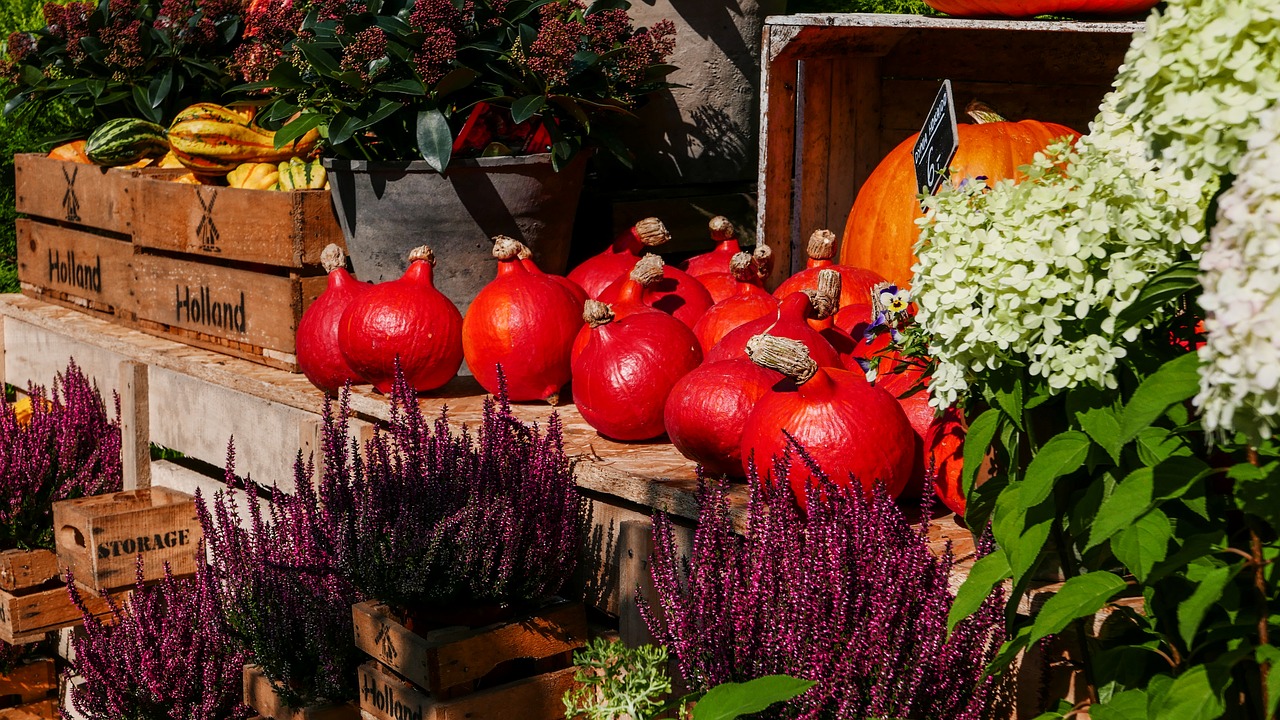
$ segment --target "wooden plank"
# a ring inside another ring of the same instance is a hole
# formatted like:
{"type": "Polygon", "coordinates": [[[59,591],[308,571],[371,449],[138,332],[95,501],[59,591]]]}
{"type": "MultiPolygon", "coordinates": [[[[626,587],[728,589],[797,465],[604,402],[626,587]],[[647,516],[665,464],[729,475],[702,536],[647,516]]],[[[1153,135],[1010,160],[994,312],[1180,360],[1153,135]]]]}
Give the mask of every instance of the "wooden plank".
{"type": "Polygon", "coordinates": [[[28,219],[21,218],[16,221],[18,278],[33,295],[57,300],[107,314],[130,307],[132,301],[130,263],[134,247],[128,242],[97,234],[28,219]]]}
{"type": "Polygon", "coordinates": [[[619,629],[621,640],[631,648],[644,644],[655,644],[655,638],[640,613],[638,600],[642,597],[652,609],[658,607],[657,597],[650,570],[650,561],[653,551],[652,522],[629,521],[622,523],[620,536],[619,609],[619,629]]]}
{"type": "Polygon", "coordinates": [[[126,188],[133,178],[133,171],[106,168],[57,160],[38,154],[17,154],[14,159],[15,203],[17,212],[49,219],[128,235],[131,231],[133,214],[126,188]]]}
{"type": "MultiPolygon", "coordinates": [[[[120,368],[126,356],[105,349],[94,343],[89,335],[74,338],[10,318],[5,318],[4,342],[5,381],[23,389],[32,383],[49,389],[56,374],[64,372],[72,358],[102,396],[109,413],[113,413],[113,394],[124,393],[120,383],[120,368]]],[[[68,310],[58,309],[64,317],[93,320],[98,328],[112,327],[108,323],[68,310]]]]}
{"type": "Polygon", "coordinates": [[[583,605],[579,602],[559,601],[517,619],[480,628],[448,627],[421,634],[411,631],[395,619],[387,606],[377,602],[363,602],[352,606],[356,646],[378,661],[434,695],[448,694],[451,689],[482,679],[502,663],[523,658],[539,660],[565,654],[583,646],[587,638],[587,625],[583,605]]]}
{"type": "Polygon", "coordinates": [[[330,704],[300,708],[290,708],[277,695],[259,666],[253,665],[246,665],[243,672],[244,686],[244,703],[264,717],[276,720],[359,720],[359,711],[355,706],[348,704],[330,704]]]}
{"type": "Polygon", "coordinates": [[[134,187],[137,197],[134,243],[139,246],[214,258],[296,268],[320,265],[320,252],[331,242],[346,247],[328,190],[281,192],[177,183],[155,178],[139,178],[134,187]]]}
{"type": "MultiPolygon", "coordinates": [[[[827,196],[826,187],[831,171],[829,163],[833,137],[833,84],[837,81],[833,74],[834,66],[832,61],[824,59],[801,60],[798,80],[797,93],[798,113],[803,117],[798,130],[799,161],[796,165],[794,184],[796,191],[795,203],[798,228],[802,236],[806,236],[814,230],[831,227],[827,214],[827,196]]],[[[793,261],[796,253],[804,258],[804,253],[793,248],[793,261]]]]}
{"type": "Polygon", "coordinates": [[[164,256],[138,253],[133,260],[133,281],[137,318],[223,340],[231,347],[241,344],[293,354],[296,327],[304,308],[323,288],[308,283],[308,291],[314,293],[304,299],[301,278],[278,276],[236,268],[164,256]]]}
{"type": "Polygon", "coordinates": [[[15,550],[0,551],[0,589],[11,591],[20,591],[40,586],[59,576],[60,572],[56,555],[51,551],[42,549],[32,550],[15,550]]]}
{"type": "Polygon", "coordinates": [[[48,698],[10,708],[0,709],[0,720],[59,720],[60,716],[58,704],[55,699],[48,698]]]}
{"type": "Polygon", "coordinates": [[[136,582],[138,555],[143,559],[143,581],[157,580],[164,576],[166,562],[175,577],[194,574],[197,560],[196,552],[203,535],[192,496],[172,489],[158,486],[57,502],[52,506],[59,561],[81,582],[101,592],[130,587],[136,582]]]}
{"type": "Polygon", "coordinates": [[[148,369],[145,364],[134,362],[123,362],[120,367],[120,386],[123,392],[120,397],[123,489],[130,490],[151,486],[150,431],[148,369]]]}
{"type": "Polygon", "coordinates": [[[0,705],[7,701],[16,706],[40,701],[56,695],[58,690],[58,677],[54,661],[50,659],[40,659],[19,665],[6,673],[0,673],[0,705]]]}
{"type": "Polygon", "coordinates": [[[832,123],[837,129],[828,166],[833,169],[826,181],[829,223],[834,233],[841,234],[859,188],[883,157],[879,152],[884,94],[881,85],[881,61],[875,57],[839,60],[837,75],[843,79],[843,86],[835,88],[838,96],[832,103],[832,123]]]}
{"type": "MultiPolygon", "coordinates": [[[[972,100],[981,100],[1011,120],[1033,119],[1063,124],[1085,133],[1096,115],[1103,96],[1108,90],[1107,85],[1077,86],[1022,83],[961,82],[952,83],[957,105],[957,120],[961,123],[973,122],[964,113],[964,107],[972,100]]],[[[881,118],[884,125],[885,141],[896,144],[919,130],[925,114],[938,91],[939,81],[884,78],[883,83],[883,109],[881,118]]]]}
{"type": "Polygon", "coordinates": [[[794,59],[783,58],[775,59],[775,46],[783,44],[783,34],[766,25],[763,33],[760,126],[760,155],[758,189],[757,241],[766,243],[773,253],[774,266],[767,283],[768,288],[774,288],[793,272],[797,261],[803,264],[803,254],[793,258],[792,237],[793,168],[795,159],[796,117],[796,88],[798,65],[794,59]]]}
{"type": "Polygon", "coordinates": [[[575,668],[569,668],[539,675],[451,700],[436,700],[382,668],[377,662],[371,661],[360,666],[359,673],[361,711],[381,720],[509,720],[517,707],[520,720],[558,720],[564,717],[563,695],[572,687],[575,668]]]}
{"type": "MultiPolygon", "coordinates": [[[[50,589],[18,595],[0,589],[0,640],[12,644],[24,644],[41,640],[48,631],[83,623],[82,611],[72,603],[66,587],[59,585],[50,589]]],[[[97,617],[110,612],[106,601],[94,595],[88,588],[81,586],[81,598],[89,612],[97,617]]]]}
{"type": "Polygon", "coordinates": [[[269,487],[275,485],[290,493],[295,486],[294,461],[305,437],[312,443],[321,417],[268,399],[262,395],[249,395],[174,371],[153,367],[150,371],[150,415],[151,441],[164,447],[172,448],[219,467],[225,466],[229,443],[234,441],[237,474],[250,476],[259,483],[269,487]]]}

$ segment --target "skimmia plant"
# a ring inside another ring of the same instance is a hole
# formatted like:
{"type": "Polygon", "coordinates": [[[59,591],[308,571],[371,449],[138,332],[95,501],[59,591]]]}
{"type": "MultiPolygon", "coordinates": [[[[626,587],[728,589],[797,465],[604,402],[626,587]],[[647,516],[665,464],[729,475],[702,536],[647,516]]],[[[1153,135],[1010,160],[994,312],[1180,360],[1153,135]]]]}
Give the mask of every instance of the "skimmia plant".
{"type": "MultiPolygon", "coordinates": [[[[578,493],[563,449],[559,419],[552,415],[545,433],[516,419],[505,399],[487,402],[478,430],[454,430],[444,414],[433,422],[425,418],[412,391],[400,376],[391,396],[391,422],[377,430],[362,452],[350,437],[346,393],[339,405],[327,404],[324,417],[323,464],[319,479],[314,481],[310,464],[297,463],[294,494],[273,491],[266,515],[252,496],[249,528],[242,527],[231,493],[200,510],[210,548],[227,589],[226,613],[274,684],[296,701],[349,697],[355,690],[351,603],[373,597],[403,608],[534,601],[557,592],[574,570],[586,527],[586,505],[578,493]]],[[[231,461],[227,479],[234,480],[231,461]]]]}
{"type": "MultiPolygon", "coordinates": [[[[932,556],[925,539],[885,494],[843,493],[823,478],[811,487],[808,516],[797,507],[788,488],[791,454],[774,460],[771,476],[764,480],[752,467],[748,526],[744,537],[735,536],[723,483],[704,482],[700,492],[700,514],[690,558],[681,562],[669,520],[656,518],[652,569],[658,604],[640,606],[651,631],[674,655],[682,675],[694,689],[706,690],[720,683],[783,674],[817,681],[813,689],[764,717],[815,719],[833,717],[981,718],[991,698],[994,681],[982,674],[1002,639],[999,591],[948,637],[946,619],[953,599],[948,587],[952,558],[932,556]]],[[[802,451],[796,451],[796,462],[808,462],[802,451]]]]}
{"type": "MultiPolygon", "coordinates": [[[[138,557],[138,585],[122,604],[109,596],[110,618],[102,621],[85,612],[84,633],[75,635],[73,671],[84,680],[70,691],[71,705],[80,716],[92,720],[244,720],[253,714],[243,703],[243,667],[247,656],[220,614],[217,581],[207,566],[200,565],[194,578],[175,579],[167,570],[159,584],[143,585],[143,559],[138,557]]],[[[74,602],[84,611],[76,584],[68,575],[68,588],[74,602]]]]}

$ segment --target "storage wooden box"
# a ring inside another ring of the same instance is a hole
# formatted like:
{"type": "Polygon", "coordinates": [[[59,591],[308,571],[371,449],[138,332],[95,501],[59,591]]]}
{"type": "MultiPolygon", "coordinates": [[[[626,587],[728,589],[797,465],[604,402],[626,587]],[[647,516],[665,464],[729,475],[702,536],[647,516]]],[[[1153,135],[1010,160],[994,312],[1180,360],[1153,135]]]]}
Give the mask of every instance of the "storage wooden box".
{"type": "Polygon", "coordinates": [[[78,581],[100,592],[133,586],[136,582],[137,558],[141,554],[144,564],[144,582],[164,577],[164,563],[168,562],[173,575],[177,577],[195,574],[198,547],[203,536],[192,496],[169,488],[157,486],[134,490],[62,501],[53,504],[54,525],[59,562],[71,571],[78,581]]]}
{"type": "Polygon", "coordinates": [[[32,707],[31,704],[56,699],[59,686],[55,664],[52,659],[39,659],[19,665],[7,673],[0,673],[0,708],[20,710],[32,714],[37,714],[38,707],[32,707]]]}
{"type": "Polygon", "coordinates": [[[312,275],[265,267],[209,262],[203,258],[147,252],[139,249],[132,259],[133,314],[129,321],[141,330],[296,373],[296,330],[303,311],[327,286],[327,278],[319,269],[312,275]]]}
{"type": "Polygon", "coordinates": [[[360,708],[363,713],[384,720],[412,717],[422,720],[468,719],[493,720],[509,717],[513,708],[520,708],[520,716],[528,720],[551,720],[564,717],[563,696],[573,682],[572,652],[584,645],[588,634],[583,603],[556,600],[510,619],[480,627],[449,626],[418,633],[396,620],[387,606],[374,601],[353,605],[356,646],[375,659],[360,668],[360,708]]]}
{"type": "MultiPolygon", "coordinates": [[[[72,601],[60,573],[56,555],[46,550],[11,550],[0,553],[0,641],[12,644],[26,644],[41,641],[49,631],[80,624],[83,620],[83,613],[72,601]]],[[[110,611],[105,601],[88,592],[82,592],[82,599],[90,613],[99,616],[110,611]]]]}
{"type": "Polygon", "coordinates": [[[919,129],[943,79],[952,80],[959,116],[968,102],[978,98],[1012,120],[1033,119],[1062,123],[1085,133],[1113,79],[1134,33],[1142,28],[1142,23],[968,20],[900,15],[856,14],[803,14],[770,17],[763,32],[760,164],[757,233],[775,252],[771,287],[805,264],[804,244],[813,230],[827,227],[841,236],[857,190],[886,153],[919,129]]]}
{"type": "Polygon", "coordinates": [[[130,265],[133,252],[131,243],[116,237],[33,219],[17,219],[17,249],[18,275],[23,293],[35,298],[109,317],[120,311],[129,311],[132,306],[131,293],[132,274],[130,265]]]}
{"type": "Polygon", "coordinates": [[[316,267],[320,265],[320,254],[329,243],[345,245],[328,190],[280,191],[252,190],[171,182],[159,177],[139,176],[134,186],[137,199],[134,204],[133,241],[138,246],[219,260],[248,262],[288,268],[316,267]]]}
{"type": "Polygon", "coordinates": [[[276,720],[359,720],[360,714],[355,706],[348,704],[331,704],[298,708],[289,708],[279,697],[258,665],[246,665],[243,670],[244,690],[244,703],[264,718],[276,720]]]}
{"type": "Polygon", "coordinates": [[[52,159],[40,154],[17,154],[15,158],[15,205],[18,212],[55,222],[66,223],[101,232],[114,233],[122,239],[132,233],[133,214],[131,191],[136,170],[110,169],[97,166],[52,159]]]}

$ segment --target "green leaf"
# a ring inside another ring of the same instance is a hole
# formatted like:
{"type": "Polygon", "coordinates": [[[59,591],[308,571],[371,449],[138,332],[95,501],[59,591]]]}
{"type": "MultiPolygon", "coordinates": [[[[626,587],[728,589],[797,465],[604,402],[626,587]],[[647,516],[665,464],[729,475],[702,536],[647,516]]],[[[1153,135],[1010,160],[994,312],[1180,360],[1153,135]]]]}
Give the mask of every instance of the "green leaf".
{"type": "Polygon", "coordinates": [[[743,715],[764,711],[774,704],[797,697],[815,685],[814,681],[798,679],[785,675],[772,675],[759,678],[743,683],[726,683],[713,687],[695,704],[692,715],[693,720],[733,720],[743,715]]]}
{"type": "Polygon", "coordinates": [[[1255,656],[1256,662],[1260,665],[1269,664],[1270,668],[1268,674],[1267,691],[1268,705],[1265,716],[1269,718],[1274,717],[1280,704],[1280,649],[1273,645],[1265,645],[1256,648],[1255,656]]]}
{"type": "Polygon", "coordinates": [[[436,97],[441,98],[471,85],[478,76],[477,72],[469,68],[460,67],[452,70],[438,81],[433,91],[436,97]]]}
{"type": "Polygon", "coordinates": [[[1196,458],[1175,455],[1152,467],[1139,468],[1122,479],[1101,506],[1090,530],[1086,551],[1100,544],[1131,524],[1153,507],[1156,502],[1179,497],[1212,473],[1212,469],[1196,458]]]}
{"type": "Polygon", "coordinates": [[[1190,450],[1185,441],[1180,437],[1163,428],[1157,427],[1146,427],[1138,434],[1135,445],[1140,461],[1146,465],[1155,465],[1174,454],[1189,454],[1190,450]]]}
{"type": "Polygon", "coordinates": [[[1126,528],[1112,538],[1111,547],[1114,554],[1135,576],[1140,582],[1144,582],[1153,567],[1167,557],[1169,541],[1173,534],[1173,528],[1167,515],[1157,508],[1149,511],[1143,515],[1132,525],[1126,528]]]}
{"type": "Polygon", "coordinates": [[[327,122],[329,144],[338,147],[349,141],[358,129],[359,119],[344,110],[339,112],[327,122]]]}
{"type": "Polygon", "coordinates": [[[1280,464],[1274,461],[1258,467],[1248,464],[1235,465],[1228,473],[1228,477],[1234,480],[1234,501],[1240,510],[1263,519],[1275,529],[1280,530],[1280,464]]]}
{"type": "Polygon", "coordinates": [[[967,497],[972,490],[979,469],[994,439],[1000,423],[1001,415],[999,409],[991,408],[982,413],[970,425],[965,438],[961,481],[963,494],[967,497]]]}
{"type": "Polygon", "coordinates": [[[529,95],[518,99],[512,103],[511,109],[513,121],[517,124],[524,123],[539,112],[546,104],[546,97],[538,95],[529,95]]]}
{"type": "Polygon", "coordinates": [[[1023,481],[1020,502],[1024,508],[1034,507],[1049,497],[1058,478],[1071,474],[1083,465],[1091,445],[1090,437],[1081,432],[1072,430],[1053,436],[1036,454],[1027,468],[1023,481]]]}
{"type": "Polygon", "coordinates": [[[551,102],[560,107],[570,114],[585,130],[590,131],[591,126],[590,119],[582,108],[573,98],[561,95],[551,96],[551,102]]]}
{"type": "Polygon", "coordinates": [[[1190,650],[1194,646],[1193,641],[1205,616],[1210,608],[1219,602],[1226,586],[1237,570],[1234,566],[1223,566],[1210,571],[1202,578],[1191,596],[1179,603],[1177,611],[1178,630],[1186,648],[1190,650]]]}
{"type": "Polygon", "coordinates": [[[1034,643],[1049,635],[1060,633],[1075,619],[1092,615],[1102,608],[1110,598],[1126,587],[1125,581],[1110,572],[1096,571],[1068,579],[1056,594],[1049,598],[1035,617],[1029,642],[1034,643]]]}
{"type": "Polygon", "coordinates": [[[419,151],[432,168],[439,172],[443,173],[448,166],[451,157],[453,138],[446,117],[437,109],[422,110],[418,115],[416,123],[416,134],[419,151]]]}
{"type": "Polygon", "coordinates": [[[1031,632],[1031,626],[1023,625],[1014,636],[1002,644],[996,656],[984,670],[984,675],[994,675],[1000,673],[1010,665],[1029,644],[1028,640],[1031,632]]]}
{"type": "Polygon", "coordinates": [[[402,20],[393,16],[385,15],[378,15],[374,21],[376,25],[390,35],[398,37],[403,37],[412,33],[413,29],[409,24],[402,20]]]}
{"type": "Polygon", "coordinates": [[[147,92],[142,86],[134,86],[132,89],[132,95],[134,104],[139,111],[143,118],[156,123],[160,123],[162,119],[162,115],[159,109],[153,105],[147,92]]]}
{"type": "Polygon", "coordinates": [[[148,88],[148,95],[153,108],[159,108],[167,98],[172,87],[173,81],[173,77],[172,73],[165,73],[160,76],[153,79],[148,88]]]}
{"type": "Polygon", "coordinates": [[[426,93],[426,88],[423,83],[415,78],[406,78],[401,80],[382,82],[376,84],[372,86],[371,90],[375,92],[394,93],[416,96],[424,96],[426,93]]]}
{"type": "Polygon", "coordinates": [[[1120,445],[1126,444],[1153,422],[1172,405],[1183,402],[1193,397],[1199,390],[1198,357],[1195,353],[1187,353],[1166,363],[1150,376],[1143,381],[1125,407],[1121,419],[1120,445]]]}
{"type": "Polygon", "coordinates": [[[1177,298],[1199,287],[1199,270],[1198,263],[1194,261],[1186,261],[1174,265],[1149,278],[1139,292],[1138,296],[1133,303],[1118,314],[1115,332],[1119,334],[1151,317],[1154,313],[1177,298]]]}
{"type": "Polygon", "coordinates": [[[1210,680],[1207,667],[1203,665],[1195,665],[1176,678],[1164,693],[1152,694],[1148,717],[1152,720],[1216,720],[1225,710],[1221,695],[1224,688],[1215,688],[1210,680]]]}
{"type": "Polygon", "coordinates": [[[1140,689],[1131,689],[1113,695],[1107,702],[1089,705],[1089,713],[1092,720],[1131,720],[1137,718],[1146,718],[1148,701],[1146,692],[1140,689]]]}
{"type": "Polygon", "coordinates": [[[989,596],[993,589],[1010,576],[1010,567],[1007,556],[1003,552],[995,551],[977,560],[971,568],[969,574],[958,589],[948,615],[948,632],[952,631],[957,623],[977,611],[989,596]]]}
{"type": "Polygon", "coordinates": [[[1021,483],[1008,486],[998,497],[993,515],[992,530],[997,542],[1008,556],[1014,580],[1020,580],[1035,566],[1050,532],[1054,514],[1053,503],[1044,503],[1028,508],[1021,498],[1024,488],[1021,483]]]}
{"type": "Polygon", "coordinates": [[[1093,408],[1077,415],[1077,419],[1084,431],[1092,441],[1105,450],[1114,463],[1120,463],[1120,452],[1123,446],[1120,440],[1120,426],[1116,412],[1108,408],[1093,408]]]}
{"type": "Polygon", "coordinates": [[[307,42],[303,43],[296,43],[295,47],[300,50],[306,60],[318,73],[328,76],[335,76],[341,73],[341,69],[337,60],[314,42],[307,42]]]}
{"type": "Polygon", "coordinates": [[[20,74],[20,79],[23,84],[30,86],[39,85],[44,79],[44,73],[37,67],[30,65],[23,65],[20,74]]]}
{"type": "Polygon", "coordinates": [[[277,149],[281,148],[324,123],[325,119],[321,114],[309,112],[301,115],[278,130],[275,134],[274,144],[277,149]]]}
{"type": "Polygon", "coordinates": [[[1000,378],[1005,381],[993,394],[994,404],[1004,411],[1006,415],[1019,430],[1023,430],[1023,385],[1021,377],[1014,377],[1010,383],[1007,378],[1000,378]]]}

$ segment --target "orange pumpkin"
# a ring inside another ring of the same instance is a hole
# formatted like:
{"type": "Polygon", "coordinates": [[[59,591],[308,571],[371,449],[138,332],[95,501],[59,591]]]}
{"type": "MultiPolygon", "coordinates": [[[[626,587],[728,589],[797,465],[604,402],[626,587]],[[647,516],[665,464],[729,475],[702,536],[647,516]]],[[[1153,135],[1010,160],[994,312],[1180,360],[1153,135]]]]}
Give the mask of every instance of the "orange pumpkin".
{"type": "MultiPolygon", "coordinates": [[[[840,264],[870,269],[898,285],[910,285],[915,257],[913,248],[919,233],[914,221],[923,215],[917,198],[913,151],[917,135],[911,135],[887,155],[862,185],[847,220],[841,247],[840,264]]],[[[989,184],[1006,178],[1023,179],[1017,168],[1031,162],[1036,154],[1057,139],[1066,136],[1076,139],[1081,135],[1066,126],[1032,120],[1010,123],[979,103],[971,103],[965,110],[978,124],[959,124],[959,148],[951,165],[951,183],[957,186],[967,178],[986,177],[989,184]]]]}
{"type": "Polygon", "coordinates": [[[85,152],[86,140],[80,139],[57,146],[49,152],[48,157],[54,159],[84,164],[92,164],[85,152]]]}
{"type": "Polygon", "coordinates": [[[1076,15],[1099,17],[1112,17],[1131,16],[1148,11],[1157,4],[1159,0],[924,0],[930,7],[952,16],[967,18],[986,18],[1001,17],[1022,18],[1045,14],[1076,15]]]}

